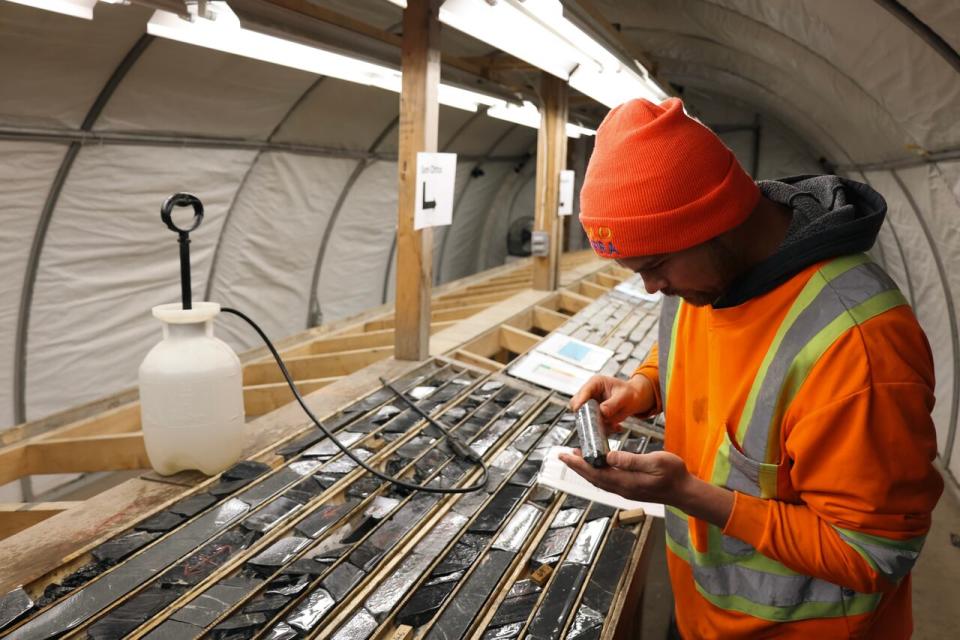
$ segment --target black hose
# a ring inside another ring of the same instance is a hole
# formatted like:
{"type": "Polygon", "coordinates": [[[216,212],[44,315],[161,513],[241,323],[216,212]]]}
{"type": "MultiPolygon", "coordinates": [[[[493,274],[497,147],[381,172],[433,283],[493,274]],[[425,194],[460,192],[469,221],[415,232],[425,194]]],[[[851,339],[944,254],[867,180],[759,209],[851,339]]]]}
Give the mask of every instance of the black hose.
{"type": "Polygon", "coordinates": [[[242,312],[233,308],[221,307],[222,312],[238,316],[255,330],[272,354],[293,394],[303,410],[313,422],[343,453],[357,464],[372,474],[390,483],[410,490],[441,494],[462,494],[477,491],[485,487],[488,477],[488,469],[481,456],[456,436],[450,433],[448,427],[431,417],[402,393],[397,391],[394,387],[381,378],[385,386],[399,396],[432,424],[441,430],[447,439],[454,454],[481,467],[484,474],[479,482],[468,487],[456,488],[435,487],[411,483],[383,473],[371,467],[353,453],[334,436],[313,413],[307,405],[298,390],[281,357],[272,343],[263,331],[252,319],[242,312]]]}

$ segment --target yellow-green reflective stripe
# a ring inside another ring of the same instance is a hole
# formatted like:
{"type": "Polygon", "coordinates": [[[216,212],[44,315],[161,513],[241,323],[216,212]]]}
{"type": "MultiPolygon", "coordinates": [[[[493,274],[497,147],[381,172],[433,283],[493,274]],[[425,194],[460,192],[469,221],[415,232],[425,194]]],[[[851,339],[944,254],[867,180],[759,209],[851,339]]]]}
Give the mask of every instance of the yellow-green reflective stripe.
{"type": "Polygon", "coordinates": [[[737,442],[744,442],[747,429],[751,421],[758,395],[770,364],[777,353],[785,335],[796,319],[820,293],[829,281],[857,266],[868,262],[869,258],[864,254],[856,254],[835,259],[814,273],[799,294],[781,323],[757,373],[745,404],[739,423],[737,434],[737,442]]]}
{"type": "Polygon", "coordinates": [[[843,273],[856,266],[867,263],[871,261],[870,257],[863,253],[858,253],[834,259],[822,266],[819,271],[829,282],[843,273]]]}
{"type": "Polygon", "coordinates": [[[716,485],[721,486],[726,486],[730,471],[730,460],[729,462],[730,448],[729,440],[725,435],[723,440],[718,448],[711,477],[711,482],[716,485]]]}
{"type": "Polygon", "coordinates": [[[743,442],[756,405],[756,401],[770,365],[777,353],[785,335],[797,317],[816,297],[826,285],[827,281],[818,271],[814,273],[795,300],[779,327],[755,377],[747,398],[739,423],[737,434],[738,442],[743,442]]]}
{"type": "Polygon", "coordinates": [[[668,506],[666,543],[671,552],[690,566],[697,589],[704,597],[721,608],[739,611],[761,618],[777,621],[785,621],[839,616],[846,612],[849,616],[872,611],[879,601],[880,594],[861,594],[843,589],[837,585],[792,571],[758,553],[736,563],[717,565],[701,565],[695,561],[703,556],[684,545],[671,530],[679,525],[688,526],[685,518],[670,512],[668,506]],[[772,572],[753,565],[778,566],[782,571],[772,572]],[[753,561],[761,558],[763,563],[753,561]]]}
{"type": "Polygon", "coordinates": [[[734,546],[724,542],[736,539],[723,535],[719,528],[713,525],[707,525],[708,536],[707,547],[710,551],[703,553],[698,551],[689,544],[688,523],[685,513],[667,506],[665,527],[668,540],[684,550],[686,555],[685,560],[706,567],[716,567],[733,564],[740,564],[748,568],[784,576],[801,575],[782,564],[758,552],[750,545],[741,541],[737,541],[749,555],[728,553],[724,550],[724,546],[734,546]]]}
{"type": "Polygon", "coordinates": [[[828,280],[819,271],[812,279],[821,281],[824,285],[814,299],[791,321],[765,371],[755,379],[753,389],[757,389],[756,400],[747,425],[739,442],[740,447],[747,456],[760,462],[779,462],[779,442],[770,437],[781,421],[786,410],[786,404],[781,391],[797,353],[834,319],[848,313],[849,309],[882,292],[897,288],[889,276],[873,263],[863,263],[839,273],[834,269],[833,278],[828,280]]]}
{"type": "Polygon", "coordinates": [[[912,568],[925,541],[925,536],[920,536],[902,541],[893,540],[833,526],[845,543],[856,551],[879,573],[894,582],[899,582],[912,568]]]}
{"type": "Polygon", "coordinates": [[[882,594],[856,594],[839,602],[807,602],[791,607],[765,605],[752,602],[746,598],[734,595],[718,596],[706,592],[701,585],[694,583],[702,596],[716,606],[726,610],[738,611],[759,618],[776,622],[784,622],[820,618],[830,618],[864,614],[876,609],[882,594]]]}
{"type": "Polygon", "coordinates": [[[666,411],[667,394],[671,378],[675,360],[676,349],[675,347],[679,324],[680,306],[679,300],[676,302],[668,331],[670,336],[667,345],[667,365],[663,384],[661,390],[661,398],[663,405],[663,410],[666,411]]]}
{"type": "MultiPolygon", "coordinates": [[[[862,323],[890,309],[907,303],[900,291],[894,289],[878,294],[853,308],[830,323],[802,349],[792,363],[785,380],[781,395],[781,401],[784,407],[790,404],[818,360],[837,338],[856,324],[862,323]]],[[[769,441],[779,442],[780,423],[772,426],[769,441]]]]}

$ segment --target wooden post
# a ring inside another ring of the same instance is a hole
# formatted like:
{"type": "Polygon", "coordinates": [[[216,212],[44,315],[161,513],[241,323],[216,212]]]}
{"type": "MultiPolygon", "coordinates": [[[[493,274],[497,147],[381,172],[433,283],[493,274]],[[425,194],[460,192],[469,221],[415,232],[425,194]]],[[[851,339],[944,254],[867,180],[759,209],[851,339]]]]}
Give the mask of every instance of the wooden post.
{"type": "Polygon", "coordinates": [[[541,84],[541,123],[538,135],[535,202],[535,218],[534,231],[546,231],[549,236],[549,256],[533,258],[533,276],[534,288],[540,290],[553,290],[557,288],[562,225],[558,219],[559,191],[559,172],[566,167],[566,128],[568,109],[568,92],[566,82],[547,73],[542,73],[541,84]]]}
{"type": "Polygon", "coordinates": [[[399,173],[397,242],[395,357],[399,360],[421,360],[428,357],[432,271],[432,229],[414,230],[417,152],[435,152],[437,148],[438,116],[437,96],[440,72],[439,27],[438,15],[440,0],[408,0],[403,18],[402,57],[402,88],[400,99],[398,169],[399,173]]]}

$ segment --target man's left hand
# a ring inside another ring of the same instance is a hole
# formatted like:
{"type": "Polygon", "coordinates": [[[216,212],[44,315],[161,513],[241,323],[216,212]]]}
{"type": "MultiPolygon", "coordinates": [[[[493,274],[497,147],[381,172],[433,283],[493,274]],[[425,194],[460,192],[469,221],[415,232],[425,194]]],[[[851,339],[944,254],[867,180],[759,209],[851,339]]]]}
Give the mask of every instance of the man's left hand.
{"type": "Polygon", "coordinates": [[[608,453],[606,458],[608,466],[603,468],[596,468],[587,463],[576,450],[574,454],[563,454],[559,457],[565,464],[592,484],[600,488],[631,500],[661,503],[675,505],[682,500],[682,495],[691,477],[682,459],[677,455],[664,451],[645,454],[638,454],[615,451],[608,453]]]}
{"type": "Polygon", "coordinates": [[[631,500],[661,503],[677,507],[692,516],[723,528],[728,520],[734,506],[734,491],[701,480],[688,471],[683,460],[677,455],[664,451],[660,451],[647,454],[636,454],[617,451],[607,453],[607,468],[593,468],[575,450],[574,454],[562,454],[558,458],[593,485],[631,500]]]}

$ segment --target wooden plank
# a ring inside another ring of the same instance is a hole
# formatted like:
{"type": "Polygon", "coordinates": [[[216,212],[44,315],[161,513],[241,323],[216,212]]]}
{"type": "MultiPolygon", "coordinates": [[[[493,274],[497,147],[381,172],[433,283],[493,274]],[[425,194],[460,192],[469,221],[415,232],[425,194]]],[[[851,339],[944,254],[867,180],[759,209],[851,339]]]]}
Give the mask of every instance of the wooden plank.
{"type": "Polygon", "coordinates": [[[582,281],[580,284],[580,290],[582,294],[593,298],[597,298],[607,293],[610,289],[609,287],[605,287],[588,281],[582,281]]]}
{"type": "Polygon", "coordinates": [[[462,349],[484,357],[489,358],[497,354],[502,348],[500,339],[499,328],[496,328],[464,344],[462,349]]]}
{"type": "Polygon", "coordinates": [[[535,215],[534,230],[546,232],[549,238],[549,255],[545,257],[533,257],[534,268],[533,279],[535,289],[553,291],[558,285],[559,256],[562,247],[560,233],[561,225],[558,219],[559,191],[559,172],[566,167],[566,128],[568,111],[566,82],[544,72],[541,76],[541,124],[538,134],[535,197],[535,215]]]}
{"type": "Polygon", "coordinates": [[[510,292],[514,292],[531,287],[531,282],[520,282],[518,283],[492,284],[477,285],[466,289],[466,293],[480,295],[489,293],[510,292]]]}
{"type": "Polygon", "coordinates": [[[549,333],[555,330],[565,323],[571,317],[557,311],[539,305],[533,308],[533,314],[534,326],[549,333]]]}
{"type": "Polygon", "coordinates": [[[458,360],[481,368],[493,372],[499,371],[503,368],[503,364],[491,359],[461,348],[453,353],[453,357],[458,360]]]}
{"type": "Polygon", "coordinates": [[[476,304],[484,304],[488,306],[512,296],[514,292],[510,291],[500,291],[494,293],[475,295],[477,294],[464,294],[459,296],[439,299],[435,298],[432,304],[433,311],[458,307],[467,304],[471,305],[476,304]]]}
{"type": "MultiPolygon", "coordinates": [[[[296,400],[287,383],[284,381],[244,387],[244,397],[245,413],[248,417],[262,415],[296,400]]],[[[328,385],[342,378],[344,376],[335,376],[323,378],[296,381],[297,390],[304,396],[328,385]]]]}
{"type": "Polygon", "coordinates": [[[569,290],[560,292],[559,304],[562,309],[568,310],[572,313],[576,313],[591,303],[593,299],[569,290]]]}
{"type": "Polygon", "coordinates": [[[611,288],[616,286],[621,283],[624,279],[609,273],[603,273],[601,272],[594,275],[596,283],[602,286],[609,287],[611,288]]]}
{"type": "Polygon", "coordinates": [[[0,539],[6,538],[25,529],[35,525],[52,516],[82,504],[82,502],[63,502],[17,503],[0,503],[0,539]]]}
{"type": "Polygon", "coordinates": [[[500,346],[509,351],[518,354],[523,354],[537,344],[542,339],[538,336],[506,324],[500,328],[500,346]]]}
{"type": "Polygon", "coordinates": [[[401,57],[402,87],[400,99],[398,165],[399,170],[396,287],[396,324],[395,355],[396,359],[420,361],[428,356],[430,342],[429,331],[433,236],[431,228],[414,229],[414,218],[416,193],[417,153],[437,151],[438,113],[437,95],[440,75],[439,22],[438,16],[440,0],[409,0],[403,13],[401,57]]]}
{"type": "MultiPolygon", "coordinates": [[[[509,298],[470,317],[460,321],[456,324],[432,336],[431,341],[431,355],[439,355],[448,353],[469,343],[474,337],[483,335],[494,330],[512,317],[554,295],[549,292],[526,289],[515,294],[509,298]]],[[[494,352],[479,354],[486,357],[494,352]]]]}
{"type": "Polygon", "coordinates": [[[389,329],[344,335],[318,340],[308,345],[309,354],[315,355],[376,347],[392,346],[394,342],[394,331],[389,329]]]}
{"type": "Polygon", "coordinates": [[[55,473],[74,473],[139,469],[148,469],[150,464],[146,454],[142,432],[135,433],[49,439],[29,444],[26,448],[27,466],[27,473],[31,475],[55,473]]]}
{"type": "Polygon", "coordinates": [[[463,305],[454,308],[437,311],[433,311],[431,315],[433,320],[442,321],[454,321],[464,319],[476,314],[490,306],[489,304],[477,304],[475,305],[463,305]]]}
{"type": "Polygon", "coordinates": [[[170,503],[185,490],[183,486],[133,479],[86,500],[83,505],[55,515],[2,541],[0,545],[0,593],[5,593],[20,585],[27,584],[79,556],[86,550],[124,529],[150,511],[170,503]]]}
{"type": "Polygon", "coordinates": [[[23,476],[39,474],[72,473],[142,469],[149,467],[141,432],[121,434],[113,434],[67,438],[52,438],[30,442],[22,446],[7,448],[0,456],[0,485],[14,481],[23,476]]]}
{"type": "Polygon", "coordinates": [[[496,291],[498,292],[481,294],[463,292],[435,299],[435,308],[449,308],[450,305],[467,304],[481,304],[479,303],[493,304],[511,296],[516,292],[510,291],[496,291]]]}
{"type": "MultiPolygon", "coordinates": [[[[377,361],[391,356],[393,350],[390,346],[346,351],[286,359],[285,364],[294,380],[309,380],[346,375],[377,361]]],[[[275,361],[248,365],[243,374],[244,385],[259,385],[283,381],[283,376],[275,361]]]]}

